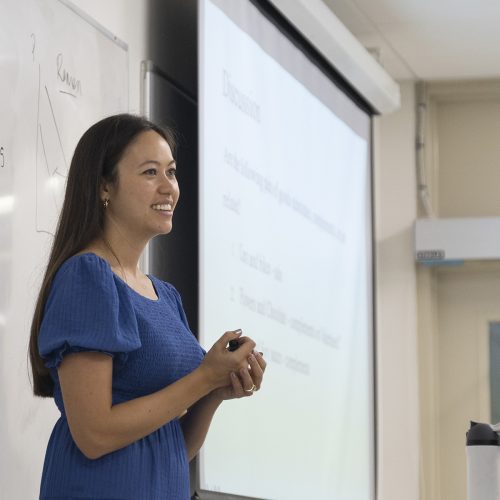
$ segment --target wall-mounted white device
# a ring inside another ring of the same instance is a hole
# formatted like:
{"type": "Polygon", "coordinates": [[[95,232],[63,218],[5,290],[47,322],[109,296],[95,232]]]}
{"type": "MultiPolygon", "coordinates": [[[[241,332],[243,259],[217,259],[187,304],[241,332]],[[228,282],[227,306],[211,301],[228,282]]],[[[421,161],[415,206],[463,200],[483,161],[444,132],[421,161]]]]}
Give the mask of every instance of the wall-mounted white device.
{"type": "Polygon", "coordinates": [[[472,217],[470,218],[433,218],[417,219],[415,227],[415,254],[417,262],[432,264],[459,262],[470,260],[500,260],[500,217],[472,217]]]}

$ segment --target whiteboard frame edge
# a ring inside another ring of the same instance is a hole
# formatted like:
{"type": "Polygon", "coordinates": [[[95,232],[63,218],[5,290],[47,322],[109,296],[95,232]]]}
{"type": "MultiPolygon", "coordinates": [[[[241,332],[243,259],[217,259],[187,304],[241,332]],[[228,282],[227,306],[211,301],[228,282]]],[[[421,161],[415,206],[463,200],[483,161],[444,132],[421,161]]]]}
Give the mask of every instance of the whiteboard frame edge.
{"type": "Polygon", "coordinates": [[[58,0],[59,2],[67,7],[99,31],[109,39],[117,45],[128,53],[128,44],[117,36],[88,14],[69,0],[58,0]]]}
{"type": "MultiPolygon", "coordinates": [[[[151,72],[153,71],[154,63],[149,60],[142,60],[140,64],[140,115],[150,121],[151,116],[151,72]]],[[[149,241],[141,255],[139,265],[143,272],[150,275],[151,269],[151,246],[149,241]]],[[[67,0],[60,0],[65,1],[67,0]]]]}

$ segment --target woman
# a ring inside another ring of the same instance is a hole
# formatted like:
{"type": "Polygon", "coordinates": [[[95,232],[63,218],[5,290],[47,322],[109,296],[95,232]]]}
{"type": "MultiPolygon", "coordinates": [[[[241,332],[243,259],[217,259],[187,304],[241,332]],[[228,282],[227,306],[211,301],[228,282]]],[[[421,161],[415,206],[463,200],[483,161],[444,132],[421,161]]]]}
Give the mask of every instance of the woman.
{"type": "Polygon", "coordinates": [[[47,268],[36,307],[31,330],[30,349],[35,395],[54,398],[61,413],[49,440],[42,476],[40,498],[147,499],[185,500],[189,498],[189,462],[201,447],[215,411],[223,400],[248,396],[260,388],[266,364],[251,338],[241,337],[241,331],[226,332],[206,355],[189,330],[179,295],[171,285],[141,272],[138,266],[139,257],[151,237],[171,232],[173,215],[179,196],[171,134],[143,118],[124,114],[104,119],[90,128],[78,142],[70,168],[65,199],[47,268]],[[239,346],[234,352],[226,348],[228,342],[237,339],[239,346]]]}

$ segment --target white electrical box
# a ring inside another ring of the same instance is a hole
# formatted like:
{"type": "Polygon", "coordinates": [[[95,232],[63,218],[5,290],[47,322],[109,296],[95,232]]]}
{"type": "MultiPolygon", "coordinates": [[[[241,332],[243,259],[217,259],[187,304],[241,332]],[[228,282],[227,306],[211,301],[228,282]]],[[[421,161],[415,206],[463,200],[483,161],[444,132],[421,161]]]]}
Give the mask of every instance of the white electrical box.
{"type": "Polygon", "coordinates": [[[500,217],[472,218],[435,218],[417,219],[415,227],[415,254],[417,262],[432,264],[459,262],[470,260],[500,260],[500,217]]]}

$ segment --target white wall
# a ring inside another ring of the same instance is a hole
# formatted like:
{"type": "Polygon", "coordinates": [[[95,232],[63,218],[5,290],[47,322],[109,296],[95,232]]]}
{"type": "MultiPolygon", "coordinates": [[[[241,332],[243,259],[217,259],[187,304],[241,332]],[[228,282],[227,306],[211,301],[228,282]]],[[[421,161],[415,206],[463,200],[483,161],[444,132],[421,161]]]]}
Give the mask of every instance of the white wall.
{"type": "Polygon", "coordinates": [[[440,440],[438,455],[438,463],[440,479],[438,500],[463,500],[467,499],[465,440],[465,433],[471,421],[490,422],[489,343],[489,322],[500,322],[500,264],[484,263],[452,269],[444,269],[438,271],[438,300],[439,314],[437,326],[438,367],[436,380],[440,396],[436,424],[440,440]]]}
{"type": "Polygon", "coordinates": [[[436,128],[439,144],[439,217],[449,217],[498,216],[500,212],[500,97],[500,86],[497,82],[498,90],[490,96],[485,92],[481,97],[473,96],[441,102],[437,105],[436,128]]]}
{"type": "MultiPolygon", "coordinates": [[[[419,318],[421,399],[422,411],[423,500],[466,500],[466,476],[465,433],[471,420],[486,422],[490,421],[489,380],[489,322],[500,320],[500,262],[476,262],[457,267],[429,269],[419,269],[419,318]]],[[[500,184],[500,81],[495,80],[475,82],[445,82],[428,85],[429,113],[427,145],[433,152],[428,158],[432,193],[437,215],[443,217],[498,216],[500,212],[500,196],[497,189],[500,184]]]]}
{"type": "Polygon", "coordinates": [[[397,113],[375,119],[375,180],[377,303],[378,429],[378,482],[378,500],[417,500],[419,496],[419,410],[418,387],[416,271],[413,254],[413,227],[417,212],[415,164],[415,92],[414,83],[403,83],[401,87],[402,97],[402,107],[397,113]]]}

